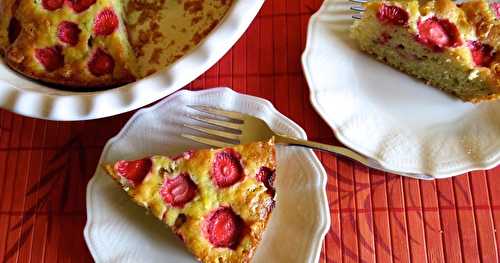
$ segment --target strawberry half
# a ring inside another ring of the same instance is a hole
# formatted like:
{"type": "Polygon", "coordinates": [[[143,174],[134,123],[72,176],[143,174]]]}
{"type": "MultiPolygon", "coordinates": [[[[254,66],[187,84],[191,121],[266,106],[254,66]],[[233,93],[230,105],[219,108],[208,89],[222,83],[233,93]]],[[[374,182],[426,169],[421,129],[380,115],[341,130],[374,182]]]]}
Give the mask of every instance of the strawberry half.
{"type": "Polygon", "coordinates": [[[62,47],[58,45],[56,46],[38,49],[35,49],[35,57],[44,67],[48,72],[51,72],[63,67],[64,63],[64,57],[62,53],[62,47]]]}
{"type": "Polygon", "coordinates": [[[77,13],[80,13],[87,10],[88,9],[97,2],[95,1],[97,0],[66,0],[67,5],[77,13]]]}
{"type": "Polygon", "coordinates": [[[404,26],[408,24],[409,19],[409,15],[407,11],[399,7],[382,4],[379,8],[377,13],[377,17],[381,23],[388,23],[394,25],[400,26],[404,26]]]}
{"type": "Polygon", "coordinates": [[[73,46],[77,44],[79,40],[79,36],[81,32],[77,24],[68,21],[64,21],[59,24],[58,28],[57,35],[60,41],[69,45],[73,46]]]}
{"type": "Polygon", "coordinates": [[[421,43],[436,51],[440,51],[444,48],[449,47],[456,47],[462,44],[462,42],[460,38],[460,34],[457,27],[452,23],[448,20],[444,19],[439,19],[436,17],[432,17],[424,21],[418,21],[418,26],[419,34],[417,40],[421,43]]]}
{"type": "Polygon", "coordinates": [[[10,20],[8,28],[8,39],[11,44],[17,39],[21,31],[21,25],[19,21],[14,17],[10,20]]]}
{"type": "Polygon", "coordinates": [[[114,169],[116,171],[117,175],[127,180],[127,181],[132,187],[139,185],[150,171],[152,166],[152,161],[148,158],[132,161],[127,161],[123,160],[119,161],[115,164],[114,169]]]}
{"type": "Polygon", "coordinates": [[[265,185],[268,190],[267,192],[271,195],[274,196],[275,192],[274,186],[275,176],[275,171],[267,167],[261,167],[258,172],[256,176],[257,180],[261,182],[265,185]]]}
{"type": "Polygon", "coordinates": [[[212,167],[212,178],[214,182],[217,186],[222,188],[231,186],[240,180],[243,176],[243,169],[239,161],[238,157],[234,151],[226,150],[221,152],[217,153],[214,159],[212,167]]]}
{"type": "Polygon", "coordinates": [[[98,77],[110,74],[113,72],[115,64],[114,59],[108,54],[102,50],[101,49],[97,49],[91,58],[88,63],[88,68],[89,70],[93,75],[98,77]]]}
{"type": "Polygon", "coordinates": [[[102,11],[95,17],[93,30],[95,35],[98,36],[104,36],[112,34],[118,27],[119,23],[118,17],[117,16],[114,11],[110,8],[107,8],[102,11]]]}
{"type": "Polygon", "coordinates": [[[196,184],[193,182],[187,173],[183,173],[173,178],[165,180],[160,190],[160,194],[165,202],[175,207],[182,208],[185,204],[189,202],[196,196],[197,188],[196,184]]]}
{"type": "Polygon", "coordinates": [[[223,207],[218,209],[211,213],[204,223],[205,236],[210,242],[210,243],[216,247],[233,248],[237,245],[241,235],[242,230],[243,220],[239,216],[235,214],[231,208],[223,207]]]}
{"type": "Polygon", "coordinates": [[[62,7],[64,3],[64,0],[42,0],[42,5],[46,10],[53,11],[58,9],[62,7]]]}
{"type": "Polygon", "coordinates": [[[486,44],[483,44],[479,41],[469,41],[467,44],[471,52],[472,57],[474,62],[475,62],[476,66],[487,67],[490,65],[493,60],[494,56],[493,51],[493,47],[490,46],[486,44]]]}

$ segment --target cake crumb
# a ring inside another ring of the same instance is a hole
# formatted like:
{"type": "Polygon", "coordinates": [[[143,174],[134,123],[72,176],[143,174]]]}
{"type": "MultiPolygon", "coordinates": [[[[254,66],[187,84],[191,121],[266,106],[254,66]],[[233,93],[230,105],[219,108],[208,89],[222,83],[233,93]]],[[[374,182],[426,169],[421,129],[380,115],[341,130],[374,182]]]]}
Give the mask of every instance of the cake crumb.
{"type": "Polygon", "coordinates": [[[469,80],[473,80],[477,78],[478,76],[479,78],[479,70],[475,69],[471,71],[468,77],[469,80]]]}

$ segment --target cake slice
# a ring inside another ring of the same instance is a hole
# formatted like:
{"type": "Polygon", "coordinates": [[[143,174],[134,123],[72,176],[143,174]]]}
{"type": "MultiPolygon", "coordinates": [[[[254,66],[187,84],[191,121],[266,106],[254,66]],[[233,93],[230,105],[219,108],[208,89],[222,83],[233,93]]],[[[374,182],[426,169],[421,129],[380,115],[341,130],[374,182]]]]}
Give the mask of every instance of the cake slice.
{"type": "Polygon", "coordinates": [[[378,59],[398,69],[411,75],[424,80],[429,84],[458,97],[464,101],[476,103],[486,100],[494,100],[500,98],[500,32],[499,7],[498,3],[490,4],[483,0],[474,0],[458,5],[449,0],[375,0],[364,4],[366,10],[361,19],[355,22],[352,28],[351,35],[358,42],[361,49],[366,52],[372,54],[378,59]]]}
{"type": "Polygon", "coordinates": [[[148,209],[150,213],[172,229],[183,241],[191,252],[202,262],[248,262],[252,257],[265,229],[275,203],[274,199],[275,193],[273,186],[276,166],[274,140],[267,142],[257,142],[232,148],[189,151],[177,157],[155,156],[133,161],[122,160],[105,166],[107,173],[121,185],[135,203],[148,209]]]}
{"type": "Polygon", "coordinates": [[[5,0],[0,4],[5,12],[0,19],[0,49],[4,55],[6,63],[19,72],[33,78],[70,87],[84,87],[89,88],[122,84],[134,80],[136,69],[135,56],[129,42],[123,19],[121,1],[112,0],[5,0]]]}

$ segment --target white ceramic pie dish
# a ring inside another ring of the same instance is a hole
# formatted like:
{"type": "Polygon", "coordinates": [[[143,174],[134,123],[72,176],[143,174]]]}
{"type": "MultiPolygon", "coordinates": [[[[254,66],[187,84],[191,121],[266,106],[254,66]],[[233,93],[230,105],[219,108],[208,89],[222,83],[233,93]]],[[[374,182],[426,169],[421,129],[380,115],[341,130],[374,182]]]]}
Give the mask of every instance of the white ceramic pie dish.
{"type": "Polygon", "coordinates": [[[349,38],[348,31],[351,25],[353,12],[348,9],[354,4],[346,0],[325,0],[321,8],[311,19],[309,24],[307,46],[302,58],[303,67],[310,88],[311,102],[318,112],[334,131],[336,136],[342,143],[364,155],[376,160],[388,169],[408,173],[423,173],[438,178],[448,177],[475,170],[492,168],[500,164],[500,102],[488,102],[477,105],[463,102],[379,62],[358,50],[354,41],[349,38]]]}
{"type": "MultiPolygon", "coordinates": [[[[326,190],[327,174],[313,151],[299,148],[277,146],[277,174],[276,178],[277,202],[262,240],[256,252],[253,262],[281,262],[314,263],[318,262],[324,236],[330,227],[330,218],[326,190]]],[[[207,147],[183,138],[179,134],[193,132],[182,126],[186,123],[196,124],[188,116],[197,113],[185,105],[207,105],[250,114],[262,118],[276,131],[306,139],[306,133],[296,124],[281,114],[266,100],[246,95],[239,94],[229,89],[214,89],[195,92],[181,91],[150,107],[139,111],[132,117],[119,134],[107,142],[100,159],[100,164],[113,162],[122,159],[134,159],[153,154],[161,154],[172,155],[190,149],[207,147]]],[[[135,205],[113,180],[99,166],[87,187],[87,222],[84,232],[86,242],[96,262],[170,262],[174,263],[195,262],[194,258],[183,246],[176,236],[156,219],[146,214],[144,209],[135,205]]]]}
{"type": "Polygon", "coordinates": [[[183,87],[207,70],[213,65],[232,47],[245,31],[253,20],[264,3],[264,0],[235,0],[225,17],[213,31],[191,52],[185,55],[167,68],[141,80],[113,89],[95,92],[75,92],[58,90],[23,77],[13,71],[0,59],[0,107],[19,114],[36,118],[67,121],[72,120],[85,120],[101,118],[115,115],[136,109],[158,100],[170,94],[183,87]]]}

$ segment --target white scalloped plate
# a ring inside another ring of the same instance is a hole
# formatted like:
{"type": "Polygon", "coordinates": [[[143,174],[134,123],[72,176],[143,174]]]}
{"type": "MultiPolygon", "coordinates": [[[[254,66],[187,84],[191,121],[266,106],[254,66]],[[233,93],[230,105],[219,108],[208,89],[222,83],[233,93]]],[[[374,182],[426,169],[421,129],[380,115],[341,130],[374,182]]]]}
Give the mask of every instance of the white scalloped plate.
{"type": "MultiPolygon", "coordinates": [[[[277,195],[277,203],[255,256],[253,262],[286,262],[291,263],[318,262],[323,239],[330,225],[330,219],[326,191],[327,174],[312,150],[278,146],[277,151],[278,166],[276,183],[277,195]]],[[[296,124],[281,114],[266,100],[236,93],[231,90],[221,88],[196,92],[182,91],[167,98],[152,107],[140,110],[132,117],[119,134],[110,140],[106,145],[101,156],[100,164],[113,162],[120,159],[132,159],[154,154],[172,155],[190,149],[200,148],[204,146],[180,137],[181,133],[193,132],[183,127],[184,123],[196,124],[188,117],[195,112],[185,105],[208,105],[251,114],[263,118],[274,130],[306,139],[306,133],[296,124]]],[[[87,222],[84,232],[86,242],[96,262],[170,262],[174,263],[195,262],[194,257],[189,254],[175,235],[155,218],[146,214],[143,208],[136,206],[120,188],[98,167],[87,188],[87,222]]]]}
{"type": "Polygon", "coordinates": [[[308,29],[308,42],[302,58],[302,62],[311,93],[311,101],[317,111],[332,128],[340,141],[349,147],[380,162],[386,168],[400,172],[429,174],[436,178],[444,178],[474,170],[492,168],[500,163],[500,102],[488,102],[477,105],[462,102],[442,92],[376,61],[358,50],[354,42],[349,38],[348,33],[352,20],[349,8],[352,4],[345,0],[326,0],[320,10],[311,18],[308,29]]]}
{"type": "Polygon", "coordinates": [[[30,80],[15,73],[0,60],[0,107],[22,115],[49,120],[85,120],[101,118],[115,115],[139,108],[165,97],[183,87],[207,70],[213,65],[232,47],[245,31],[253,20],[264,3],[264,0],[237,0],[217,27],[191,52],[185,55],[167,68],[139,81],[113,89],[95,92],[75,92],[58,90],[30,80]]]}

